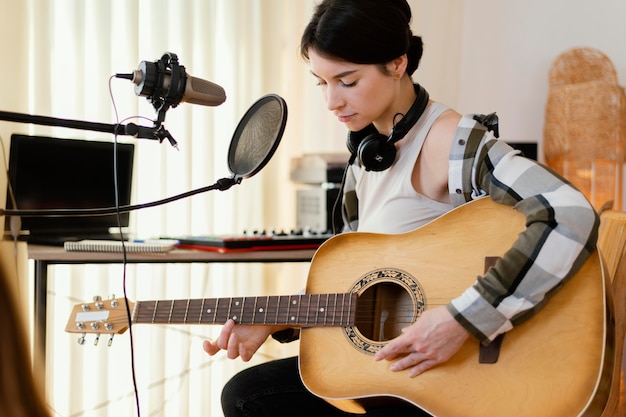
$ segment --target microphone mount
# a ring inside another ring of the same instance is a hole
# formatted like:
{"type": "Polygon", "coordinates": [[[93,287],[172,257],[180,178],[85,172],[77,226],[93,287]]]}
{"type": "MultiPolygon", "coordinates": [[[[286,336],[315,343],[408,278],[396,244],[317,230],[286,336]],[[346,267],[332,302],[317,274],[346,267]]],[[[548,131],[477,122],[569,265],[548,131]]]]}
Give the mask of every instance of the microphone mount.
{"type": "MultiPolygon", "coordinates": [[[[142,61],[133,73],[118,73],[114,75],[118,78],[131,80],[135,85],[135,92],[137,96],[144,96],[152,105],[157,113],[157,118],[155,121],[155,128],[159,129],[165,119],[166,112],[171,108],[175,108],[183,99],[185,92],[188,77],[184,66],[180,65],[176,53],[166,52],[161,58],[153,62],[142,61]]],[[[167,134],[165,137],[172,141],[171,135],[167,134]]]]}
{"type": "Polygon", "coordinates": [[[161,58],[153,63],[142,61],[132,76],[142,76],[136,84],[135,89],[136,94],[140,96],[146,96],[147,100],[152,104],[157,114],[156,126],[160,126],[164,121],[166,112],[170,107],[174,108],[180,103],[184,96],[187,79],[187,74],[184,66],[180,65],[176,53],[166,52],[161,58]]]}

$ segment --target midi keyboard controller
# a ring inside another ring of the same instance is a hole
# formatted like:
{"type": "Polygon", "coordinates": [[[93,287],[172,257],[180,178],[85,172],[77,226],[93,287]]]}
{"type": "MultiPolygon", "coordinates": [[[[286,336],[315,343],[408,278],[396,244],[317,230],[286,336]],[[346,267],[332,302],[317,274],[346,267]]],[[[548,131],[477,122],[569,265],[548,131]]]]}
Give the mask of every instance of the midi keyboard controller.
{"type": "Polygon", "coordinates": [[[316,232],[295,230],[288,232],[273,232],[257,231],[235,235],[219,235],[209,236],[196,235],[173,237],[164,237],[164,239],[174,239],[178,241],[177,246],[181,248],[192,249],[208,250],[220,252],[257,251],[294,250],[299,249],[316,249],[324,242],[332,236],[332,233],[326,232],[316,232]]]}

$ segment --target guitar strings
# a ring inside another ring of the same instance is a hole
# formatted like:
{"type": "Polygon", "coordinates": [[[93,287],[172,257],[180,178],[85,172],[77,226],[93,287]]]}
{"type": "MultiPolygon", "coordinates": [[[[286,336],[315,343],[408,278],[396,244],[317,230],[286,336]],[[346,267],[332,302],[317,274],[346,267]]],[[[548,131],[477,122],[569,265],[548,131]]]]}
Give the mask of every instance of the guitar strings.
{"type": "MultiPolygon", "coordinates": [[[[345,305],[330,308],[321,312],[316,308],[309,308],[304,311],[298,311],[288,317],[286,312],[278,313],[274,310],[267,310],[272,312],[267,316],[272,316],[276,319],[264,322],[250,323],[246,322],[245,324],[261,325],[266,324],[287,324],[292,321],[301,325],[309,324],[323,326],[324,321],[332,323],[327,326],[340,326],[332,324],[334,318],[353,319],[356,326],[361,325],[365,326],[383,322],[389,325],[411,325],[419,316],[414,306],[398,306],[394,305],[395,298],[386,299],[382,298],[374,300],[359,300],[354,313],[350,316],[345,305]],[[387,305],[391,307],[382,309],[377,306],[381,304],[387,305]],[[384,314],[384,320],[380,319],[384,314]],[[293,316],[293,320],[287,319],[293,316]]],[[[229,318],[236,317],[236,322],[241,323],[238,307],[225,312],[229,314],[193,310],[190,312],[186,305],[188,300],[176,300],[185,306],[171,308],[171,302],[162,302],[157,308],[157,312],[160,308],[165,314],[157,315],[154,308],[150,307],[153,301],[137,302],[138,305],[143,303],[144,308],[139,310],[133,323],[154,323],[190,325],[199,324],[222,324],[229,318]],[[198,320],[190,320],[189,317],[199,317],[198,320]]],[[[125,316],[106,321],[114,325],[114,330],[119,326],[126,326],[129,321],[125,316]]],[[[447,304],[448,299],[443,299],[436,300],[442,303],[430,302],[424,309],[447,304]]],[[[216,299],[205,299],[214,302],[216,299]]]]}

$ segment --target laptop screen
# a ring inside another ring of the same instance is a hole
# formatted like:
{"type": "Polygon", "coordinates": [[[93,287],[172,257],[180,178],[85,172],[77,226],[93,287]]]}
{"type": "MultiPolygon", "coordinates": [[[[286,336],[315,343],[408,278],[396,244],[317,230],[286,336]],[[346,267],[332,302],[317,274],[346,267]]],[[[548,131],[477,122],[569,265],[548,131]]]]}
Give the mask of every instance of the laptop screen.
{"type": "MultiPolygon", "coordinates": [[[[110,142],[59,138],[13,134],[11,138],[9,162],[9,176],[18,209],[78,209],[115,207],[114,166],[114,143],[110,142]]],[[[101,216],[47,217],[21,217],[22,231],[27,231],[30,237],[45,236],[88,236],[108,233],[109,229],[118,226],[117,215],[101,216]]],[[[130,204],[134,151],[134,144],[118,143],[117,148],[119,202],[121,206],[130,204]]],[[[121,213],[121,227],[129,227],[129,213],[121,213]]],[[[15,208],[7,191],[7,209],[15,208]]],[[[8,229],[8,219],[4,230],[8,229]]]]}

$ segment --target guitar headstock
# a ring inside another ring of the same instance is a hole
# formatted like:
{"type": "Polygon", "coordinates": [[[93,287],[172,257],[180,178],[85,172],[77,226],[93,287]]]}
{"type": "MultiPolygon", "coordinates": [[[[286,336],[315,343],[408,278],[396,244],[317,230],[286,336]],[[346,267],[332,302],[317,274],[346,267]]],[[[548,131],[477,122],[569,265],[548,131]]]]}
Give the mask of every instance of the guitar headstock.
{"type": "Polygon", "coordinates": [[[65,331],[71,333],[78,333],[82,335],[79,339],[79,343],[84,344],[86,334],[95,334],[96,338],[94,344],[97,344],[101,334],[110,334],[109,345],[110,345],[115,334],[122,334],[129,328],[129,324],[127,312],[127,303],[131,313],[135,303],[128,302],[123,298],[114,298],[107,300],[103,300],[99,297],[94,297],[94,301],[90,303],[82,303],[74,306],[71,313],[66,326],[65,331]]]}

